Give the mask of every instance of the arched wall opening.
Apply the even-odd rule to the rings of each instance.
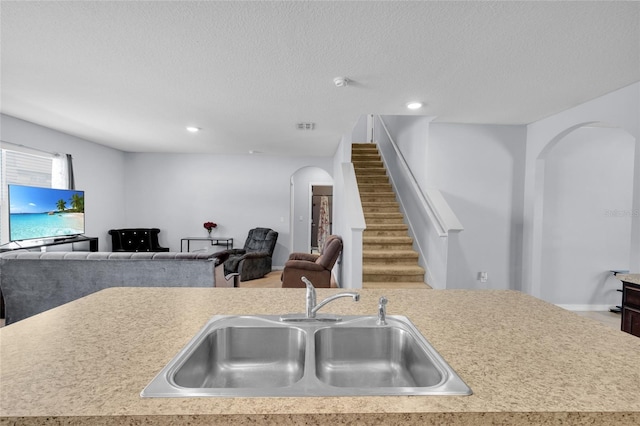
[[[534,248],[532,294],[550,302],[579,309],[604,308],[619,303],[618,284],[609,271],[613,269],[628,269],[632,242],[631,236],[633,207],[634,161],[636,141],[632,134],[623,129],[598,122],[586,122],[571,127],[561,132],[549,141],[536,159],[535,196],[533,226]]]
[[[310,166],[298,169],[291,175],[290,182],[290,233],[291,237],[290,246],[292,252],[311,252],[311,230],[312,208],[312,187],[315,185],[333,186],[334,180],[332,176],[324,169],[317,167]]]

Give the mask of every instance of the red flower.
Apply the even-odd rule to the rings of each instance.
[[[209,231],[212,229],[217,227],[218,225],[216,223],[212,222],[205,222],[203,226]]]

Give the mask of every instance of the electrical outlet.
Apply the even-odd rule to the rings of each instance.
[[[486,272],[478,272],[478,277],[477,279],[481,282],[487,282],[488,278],[488,273]]]

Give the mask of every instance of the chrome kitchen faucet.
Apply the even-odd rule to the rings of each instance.
[[[317,311],[325,305],[336,299],[344,297],[352,297],[355,302],[359,301],[360,296],[359,293],[351,292],[346,292],[335,294],[331,296],[316,304],[316,293],[315,288],[311,282],[305,276],[300,279],[305,283],[306,287],[306,317],[310,319],[315,318]]]

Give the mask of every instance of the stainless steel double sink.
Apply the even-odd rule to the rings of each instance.
[[[435,350],[405,316],[387,316],[385,323],[381,325],[376,316],[345,316],[339,319],[322,317],[290,321],[279,316],[214,316],[178,354],[162,370],[141,393],[141,397],[237,397],[411,395],[471,395],[471,390]]]

